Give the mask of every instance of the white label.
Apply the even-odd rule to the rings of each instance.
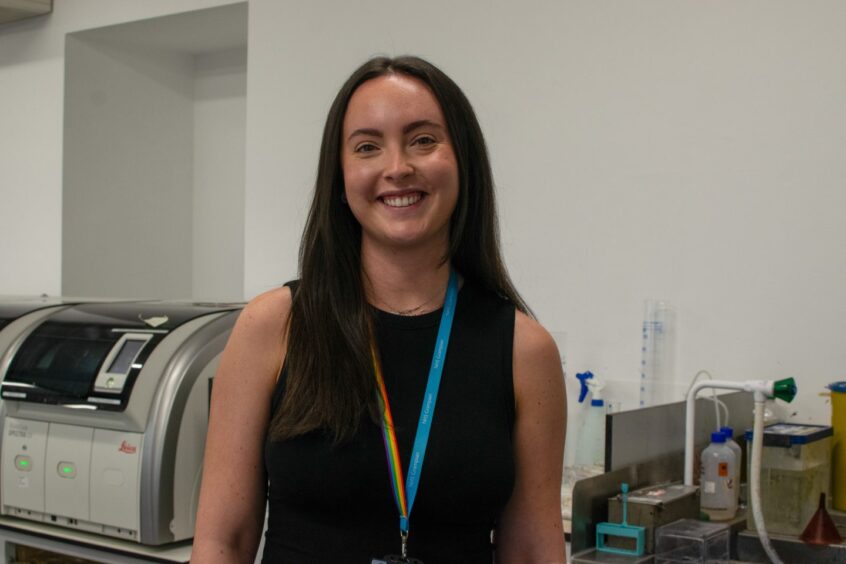
[[[711,494],[715,493],[716,489],[716,483],[711,481],[707,481],[703,483],[703,489],[704,493]]]

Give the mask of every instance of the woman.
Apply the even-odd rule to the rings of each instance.
[[[253,562],[269,498],[269,515],[264,561],[300,563],[380,563],[388,553],[415,558],[428,564],[564,562],[559,500],[565,419],[565,398],[558,354],[550,335],[533,319],[508,278],[499,253],[493,185],[484,141],[472,108],[458,87],[438,69],[416,57],[369,60],[347,80],[332,105],[324,131],[314,199],[300,249],[300,282],[260,295],[244,309],[228,343],[215,381],[193,558],[195,562]]]

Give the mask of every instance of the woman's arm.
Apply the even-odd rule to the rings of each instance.
[[[516,478],[513,493],[502,515],[495,535],[497,564],[545,564],[565,562],[565,552],[560,499],[566,418],[566,398],[560,361],[556,346],[548,332],[535,321],[522,313],[517,311],[514,341],[513,372],[516,406],[516,416],[514,433]]]
[[[224,351],[214,380],[209,425],[204,458],[203,475],[192,556],[192,563],[253,563],[264,523],[267,483],[263,460],[264,443],[269,422],[271,398],[283,360],[287,335],[286,328],[291,305],[290,291],[285,287],[262,295],[248,304],[241,313]]]

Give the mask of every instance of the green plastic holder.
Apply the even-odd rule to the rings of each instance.
[[[628,501],[627,496],[629,488],[627,483],[621,483],[622,499],[622,523],[616,523],[604,522],[597,524],[596,531],[596,550],[602,552],[634,556],[642,556],[645,551],[645,527],[640,526],[628,525],[627,520],[627,505]],[[627,549],[607,546],[605,543],[606,537],[618,537],[635,539],[635,549]]]
[[[798,390],[794,378],[790,377],[785,379],[779,380],[774,383],[774,397],[782,400],[788,403],[792,402],[796,395]]]

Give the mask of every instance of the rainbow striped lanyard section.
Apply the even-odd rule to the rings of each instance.
[[[371,347],[374,370],[379,392],[380,405],[383,413],[383,437],[393,493],[400,515],[400,530],[403,541],[403,554],[409,528],[409,517],[416,495],[432,421],[455,311],[458,291],[458,278],[455,271],[451,269],[445,301],[423,401],[412,451],[411,462],[406,482],[403,482],[403,473],[390,406],[381,367],[375,345]]]

